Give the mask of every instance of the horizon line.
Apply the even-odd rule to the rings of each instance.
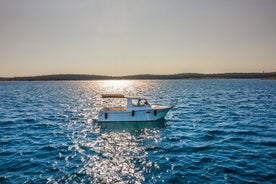
[[[37,77],[54,76],[63,76],[68,75],[75,76],[73,75],[84,76],[94,76],[118,78],[122,77],[137,76],[169,76],[185,74],[192,74],[207,75],[211,75],[230,74],[269,74],[276,73],[276,71],[266,72],[262,71],[264,72],[231,72],[213,73],[187,72],[179,73],[161,74],[143,73],[137,74],[119,75],[113,75],[95,74],[76,73],[62,73],[48,74],[28,75],[4,77],[0,76],[0,78],[5,79],[22,78],[33,77]]]

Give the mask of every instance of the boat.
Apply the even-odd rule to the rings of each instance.
[[[133,122],[141,121],[139,122],[148,121],[155,121],[163,119],[171,108],[173,108],[173,106],[169,106],[151,105],[146,98],[142,97],[135,97],[125,96],[122,94],[101,94],[102,98],[117,98],[126,99],[126,106],[122,106],[104,107],[99,111],[98,116],[98,122]]]

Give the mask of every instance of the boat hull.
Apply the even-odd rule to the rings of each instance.
[[[161,107],[163,108],[158,108],[142,109],[144,110],[138,109],[132,109],[113,111],[115,110],[101,110],[99,113],[98,118],[98,122],[113,122],[132,121],[154,121],[159,120],[164,118],[168,112],[172,107]]]

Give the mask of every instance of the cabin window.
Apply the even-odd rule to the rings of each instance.
[[[143,106],[147,105],[147,101],[145,99],[141,99],[140,101],[139,99],[139,106]]]
[[[132,99],[132,105],[135,106],[144,106],[148,104],[148,102],[144,99]]]
[[[138,106],[139,104],[139,100],[137,99],[132,99],[132,105],[134,106]]]

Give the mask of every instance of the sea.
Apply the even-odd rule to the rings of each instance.
[[[144,183],[260,183],[276,183],[276,80],[230,80],[221,80],[110,80],[90,81],[0,82],[0,183],[107,183],[131,183],[135,184]],[[140,96],[147,97],[152,104],[175,105],[163,120],[152,122],[136,122],[98,123],[95,119],[100,108],[110,102],[103,101],[101,97],[102,93],[119,93],[129,96]]]

